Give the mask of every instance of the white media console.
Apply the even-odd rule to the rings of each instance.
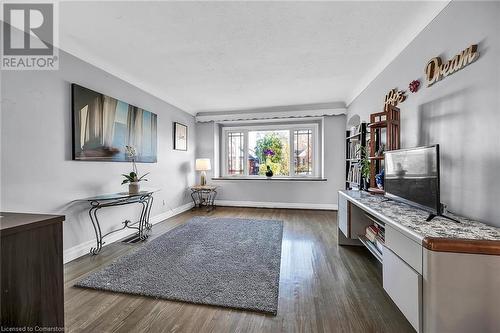
[[[340,245],[365,245],[382,264],[383,288],[406,317],[417,332],[441,333],[448,332],[500,332],[500,229],[458,216],[453,216],[459,223],[439,216],[430,221],[426,221],[428,213],[420,209],[361,191],[339,191],[338,208],[338,240]],[[366,227],[375,223],[385,228],[385,241],[381,252],[363,237]]]

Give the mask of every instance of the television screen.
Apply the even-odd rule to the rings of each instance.
[[[385,173],[384,188],[386,195],[390,198],[407,202],[429,211],[436,215],[440,214],[439,173],[439,145],[423,147],[390,151],[385,152]]]
[[[77,85],[73,83],[72,91],[73,135],[73,160],[113,161],[129,161],[125,151],[125,146],[133,146],[137,153],[136,162],[157,162],[157,115],[150,112],[114,98]]]

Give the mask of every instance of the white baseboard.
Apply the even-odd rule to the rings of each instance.
[[[89,253],[91,247],[95,247],[96,243],[96,239],[93,239],[75,246],[65,250],[63,256],[64,264]],[[192,208],[194,205],[192,202],[173,209],[173,210],[166,212],[160,214],[150,218],[150,221],[153,225],[174,216],[184,212]],[[124,229],[111,235],[105,238],[105,242],[104,246],[108,245],[117,241],[136,232],[135,230],[131,229]]]
[[[337,210],[339,205],[335,204],[328,204],[306,203],[292,203],[270,202],[265,202],[243,201],[217,200],[215,202],[217,206],[225,206],[244,207],[267,208],[279,208],[296,209],[319,210]]]

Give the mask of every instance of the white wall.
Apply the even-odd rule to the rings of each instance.
[[[234,203],[241,205],[256,203],[263,206],[301,208],[336,209],[337,201],[337,191],[344,187],[345,162],[344,158],[345,132],[345,115],[326,116],[324,122],[324,176],[328,181],[274,181],[252,180],[211,180],[214,172],[207,174],[210,182],[219,186],[218,195],[218,200]],[[216,145],[214,141],[214,135],[217,131],[213,122],[196,124],[197,139],[197,158],[205,158],[216,159],[214,152]],[[272,205],[276,202],[280,205]]]
[[[441,180],[442,202],[448,204],[450,211],[481,220],[500,227],[500,206],[497,201],[500,196],[500,137],[499,133],[500,111],[500,2],[467,2],[455,1],[450,4],[368,87],[348,108],[348,119],[355,115],[360,115],[362,120],[368,121],[370,113],[381,111],[385,94],[393,88],[407,89],[409,82],[415,79],[421,79],[421,89],[415,94],[408,92],[408,99],[400,105],[402,121],[401,131],[403,148],[438,143],[441,147]],[[428,60],[436,56],[441,56],[443,60],[452,58],[456,54],[473,43],[478,43],[480,55],[478,60],[464,69],[427,88],[425,83],[424,70]]]
[[[151,216],[167,215],[173,209],[191,203],[186,187],[194,183],[194,164],[195,142],[194,117],[99,69],[60,50],[60,66],[58,71],[2,71],[1,149],[1,210],[8,211],[66,214],[64,225],[64,249],[70,249],[93,240],[94,232],[87,213],[89,204],[71,202],[77,199],[103,193],[126,191],[127,187],[121,186],[122,174],[131,170],[130,163],[73,161],[71,157],[71,83],[76,83],[158,114],[158,163],[138,163],[139,173],[151,172],[146,186],[162,189],[156,195]],[[100,210],[104,232],[117,227],[125,219],[138,220],[140,206],[125,206]],[[172,150],[172,121],[184,123],[189,126],[189,144],[187,152]]]

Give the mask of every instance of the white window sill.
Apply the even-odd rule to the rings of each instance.
[[[327,178],[317,177],[274,177],[270,178],[264,177],[253,177],[231,176],[227,176],[225,177],[218,177],[210,178],[214,181],[270,181],[272,182],[277,181],[287,181],[310,182],[327,181]]]

